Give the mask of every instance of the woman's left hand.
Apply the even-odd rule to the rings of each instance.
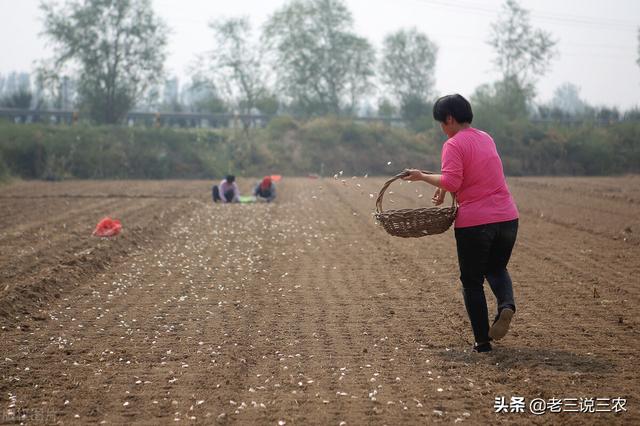
[[[406,181],[418,181],[423,180],[423,174],[420,170],[416,169],[406,169],[403,171],[407,174],[401,178]]]
[[[436,206],[438,206],[442,204],[444,200],[446,193],[445,189],[437,188],[434,193],[433,197],[432,198],[432,203]]]

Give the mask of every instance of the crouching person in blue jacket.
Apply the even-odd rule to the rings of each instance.
[[[276,196],[276,191],[275,184],[270,176],[265,176],[261,181],[256,184],[254,191],[254,196],[259,200],[270,202],[274,200]]]

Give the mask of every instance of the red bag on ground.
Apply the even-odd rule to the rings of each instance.
[[[109,217],[105,217],[98,223],[93,233],[94,236],[105,237],[110,237],[118,235],[120,233],[122,226],[120,221],[116,219],[112,219]]]

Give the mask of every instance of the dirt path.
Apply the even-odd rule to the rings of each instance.
[[[511,267],[519,310],[511,334],[489,355],[471,354],[471,333],[462,302],[452,232],[420,239],[394,239],[375,226],[371,213],[381,179],[285,179],[280,186],[278,203],[222,206],[209,204],[207,182],[63,183],[55,187],[26,183],[1,189],[3,217],[1,279],[2,332],[0,402],[5,422],[22,417],[28,423],[148,423],[335,424],[514,423],[639,423],[638,322],[640,291],[639,204],[630,182],[603,180],[584,191],[586,180],[519,179],[511,182],[523,215],[520,234]],[[537,398],[626,398],[627,413],[495,414],[495,397]],[[123,218],[125,233],[116,240],[101,241],[85,237],[104,212]],[[390,205],[411,206],[431,197],[425,188],[407,184],[395,186],[384,202]],[[603,204],[601,195],[622,184],[622,190]]]

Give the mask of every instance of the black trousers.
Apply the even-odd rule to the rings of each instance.
[[[455,233],[460,270],[464,301],[476,343],[489,342],[489,329],[488,310],[483,285],[486,278],[494,295],[497,299],[498,311],[508,306],[515,311],[515,304],[511,279],[507,267],[517,237],[518,219],[510,221],[488,224],[464,228],[456,228]]]

